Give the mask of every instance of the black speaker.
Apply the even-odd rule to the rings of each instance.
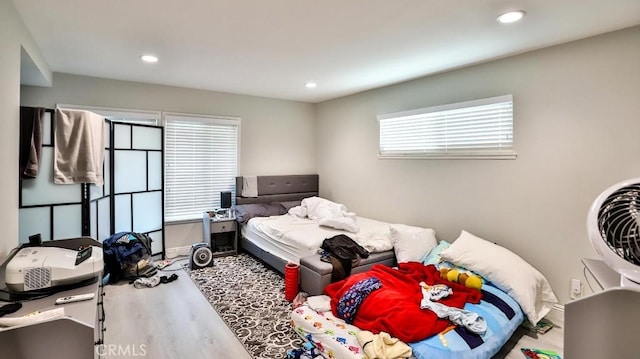
[[[190,270],[200,269],[213,266],[213,255],[211,250],[206,243],[197,243],[192,245],[190,257]]]
[[[231,208],[232,203],[231,202],[231,198],[232,192],[220,192],[220,203],[221,203],[220,207],[223,208]]]

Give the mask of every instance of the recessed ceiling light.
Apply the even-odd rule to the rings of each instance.
[[[158,62],[158,58],[156,56],[150,55],[142,55],[141,58],[144,61],[149,63],[153,63]]]
[[[511,23],[516,22],[522,19],[526,13],[527,12],[520,10],[516,10],[518,11],[512,11],[505,13],[502,14],[497,17],[497,20],[502,23]]]
[[[305,87],[310,88],[316,88],[317,86],[318,85],[314,82],[307,82],[306,84],[305,82]]]

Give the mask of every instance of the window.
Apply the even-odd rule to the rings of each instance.
[[[234,118],[220,118],[173,114],[164,114],[165,138],[165,222],[200,219],[203,212],[220,206],[220,191],[235,191],[235,179],[237,172],[239,132],[240,119]]]
[[[491,98],[452,104],[378,116],[380,141],[379,146],[381,158],[515,158],[516,154],[513,149],[513,103],[512,94]]]

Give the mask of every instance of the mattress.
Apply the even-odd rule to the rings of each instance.
[[[479,304],[466,304],[464,309],[478,313],[486,319],[488,329],[485,334],[477,336],[472,335],[459,328],[448,330],[418,342],[408,343],[412,349],[414,357],[418,359],[480,359],[489,358],[496,354],[514,333],[523,320],[524,316],[518,304],[510,297],[499,289],[485,282],[483,287],[484,295]],[[306,306],[302,306],[293,310],[291,314],[292,324],[297,334],[305,340],[313,343],[327,358],[349,358],[360,359],[364,357],[362,348],[356,338],[356,334],[360,329],[352,325],[347,324],[341,319],[337,318],[330,312],[318,312]]]
[[[316,254],[325,239],[340,234],[345,234],[352,238],[370,252],[380,252],[392,249],[392,244],[389,229],[389,223],[379,221],[363,217],[356,217],[356,223],[360,229],[357,234],[318,225],[318,221],[287,215],[264,217],[256,217],[249,220],[241,229],[241,233],[244,238],[264,250],[289,262],[300,264],[300,258]]]

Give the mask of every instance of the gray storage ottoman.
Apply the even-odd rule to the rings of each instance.
[[[325,286],[331,283],[332,266],[331,263],[324,262],[320,260],[320,255],[317,254],[301,258],[300,263],[300,283],[301,291],[308,293],[310,296],[323,294],[323,290]],[[396,265],[395,255],[393,250],[376,253],[371,253],[369,257],[365,259],[361,259],[360,263],[352,268],[351,274],[360,273],[369,270],[374,264],[381,264],[392,267]]]

